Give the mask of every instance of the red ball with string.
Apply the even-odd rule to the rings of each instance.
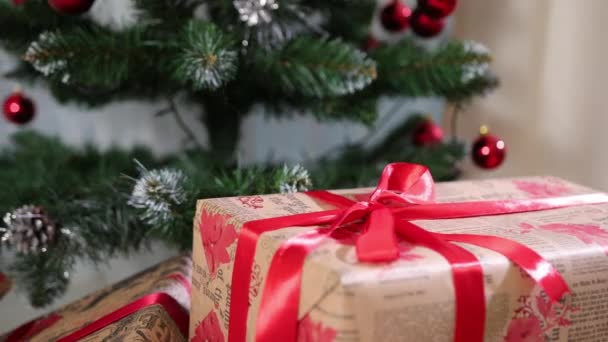
[[[92,6],[96,0],[48,0],[48,4],[55,10],[61,14],[76,15],[82,14],[88,11]]]
[[[458,0],[418,0],[418,9],[424,13],[428,16],[435,19],[441,19],[446,17],[453,13],[457,6]]]
[[[495,169],[503,163],[506,155],[506,145],[504,141],[498,137],[489,133],[487,126],[482,126],[480,129],[480,136],[473,142],[471,153],[472,159],[477,166],[484,169]]]
[[[443,141],[443,132],[442,128],[438,125],[431,119],[423,119],[415,128],[413,132],[412,139],[413,144],[420,147],[426,146],[430,146],[438,144]]]
[[[382,25],[385,29],[391,32],[401,32],[405,30],[409,27],[409,21],[412,11],[409,7],[400,0],[394,0],[386,6],[381,12],[381,17],[380,17]]]
[[[32,100],[25,96],[23,94],[21,91],[15,91],[14,93],[8,96],[5,100],[3,104],[3,110],[5,118],[10,122],[14,124],[21,125],[27,124],[34,118],[35,114],[35,106]]]
[[[441,33],[445,25],[445,20],[442,18],[437,19],[430,16],[421,10],[420,9],[416,9],[410,19],[410,24],[413,32],[417,35],[424,38],[429,38],[434,37]]]

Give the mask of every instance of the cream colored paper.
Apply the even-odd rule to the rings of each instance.
[[[525,273],[498,253],[470,245],[460,244],[479,257],[485,274],[485,291],[487,306],[485,341],[603,341],[608,334],[608,203],[528,213],[450,220],[414,221],[430,231],[497,235],[517,241],[531,247],[554,265],[562,274],[574,293],[558,305],[551,304],[544,294]],[[329,240],[307,258],[304,268],[300,308],[299,341],[451,341],[454,327],[454,299],[450,266],[441,256],[431,250],[402,243],[400,260],[386,264],[363,264],[357,262],[352,242]],[[193,302],[191,314],[190,336],[209,330],[213,335],[227,339],[232,271],[236,246],[236,235],[245,221],[329,209],[329,205],[317,202],[304,194],[288,194],[199,200],[194,226],[193,273]],[[437,185],[438,201],[443,202],[564,196],[594,192],[589,189],[552,177],[528,178],[441,183]],[[284,240],[312,228],[291,227],[263,234],[258,243],[250,292],[251,305],[248,320],[248,341],[253,341],[255,321],[266,274],[273,254]],[[208,247],[216,240],[224,244],[228,259],[220,256],[222,248]],[[370,189],[338,191],[347,195],[369,192]],[[207,256],[218,262],[216,272],[211,272]],[[217,322],[209,317],[217,316]],[[219,231],[219,235],[208,234]]]

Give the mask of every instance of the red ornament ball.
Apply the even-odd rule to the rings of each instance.
[[[35,114],[35,108],[34,104],[30,99],[26,97],[20,92],[16,92],[6,98],[3,105],[3,109],[5,117],[9,122],[19,125],[23,125],[28,123],[34,118]]]
[[[453,13],[457,6],[458,0],[418,0],[418,8],[427,15],[432,18],[437,19],[445,18],[446,17]]]
[[[374,37],[370,35],[371,36],[368,36],[363,46],[363,50],[365,51],[369,51],[379,47],[381,44],[381,42],[377,39]]]
[[[443,131],[441,127],[431,120],[429,119],[421,122],[415,129],[413,133],[413,141],[414,145],[421,147],[434,145],[442,142],[443,138]]]
[[[482,127],[482,133],[475,141],[472,147],[472,158],[475,164],[481,168],[488,169],[493,169],[501,165],[505,158],[506,154],[506,145],[504,141],[498,137],[488,133],[486,128]]]
[[[95,0],[48,0],[48,4],[54,9],[58,12],[63,14],[76,15],[82,14],[88,11],[92,6]]]
[[[399,0],[394,0],[381,11],[381,22],[383,27],[387,30],[393,32],[400,32],[406,30],[409,26],[410,17],[413,11],[405,4]]]
[[[430,38],[435,36],[442,32],[445,24],[444,19],[436,19],[429,16],[421,10],[416,9],[412,15],[410,19],[410,23],[411,27],[415,34],[421,37],[426,38]]]

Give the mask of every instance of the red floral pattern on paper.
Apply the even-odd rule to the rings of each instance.
[[[516,318],[511,320],[509,325],[507,334],[504,340],[506,342],[537,342],[544,341],[544,335],[540,324],[540,320],[535,316],[531,316],[527,317]]]
[[[211,311],[198,325],[195,330],[195,335],[189,340],[192,342],[224,342],[225,340],[223,333],[220,326],[220,322],[215,312],[216,311]]]
[[[557,179],[550,179],[546,181],[536,181],[514,180],[513,182],[516,187],[520,190],[525,192],[532,197],[549,197],[560,196],[571,192],[570,187]]]
[[[237,235],[234,225],[227,223],[229,216],[209,213],[207,210],[203,210],[201,218],[200,231],[202,239],[205,256],[211,277],[214,278],[220,265],[225,264],[230,262],[230,256],[227,249],[230,245],[236,241]]]
[[[239,200],[243,206],[248,207],[254,209],[258,209],[263,208],[263,204],[264,200],[261,196],[257,195],[255,196],[247,196],[239,197]]]
[[[404,241],[399,241],[400,260],[409,261],[411,261],[420,259],[424,258],[423,256],[415,253],[412,253],[412,251],[415,247],[414,245],[408,242]]]
[[[595,244],[601,247],[606,255],[608,255],[608,231],[597,225],[591,224],[559,223],[544,224],[536,227],[528,223],[520,223],[518,225],[520,234],[525,234],[530,232],[536,228],[556,233],[565,234],[572,236],[584,243],[590,245]],[[514,232],[513,228],[508,231]]]
[[[575,237],[584,243],[590,245],[595,244],[603,248],[605,254],[608,255],[608,232],[597,225],[587,224],[557,223],[548,224],[540,225],[539,228],[545,230],[557,233],[567,234]]]
[[[526,234],[532,231],[535,227],[532,225],[528,223],[519,223],[518,226],[519,230],[514,229],[510,228],[507,230],[510,232],[516,232],[520,234]]]
[[[333,328],[324,326],[321,322],[313,322],[307,314],[299,323],[298,328],[297,342],[332,342],[336,339],[337,331]]]
[[[569,313],[577,311],[577,309],[567,304],[555,303],[546,298],[542,295],[538,295],[533,297],[529,296],[521,296],[518,301],[521,304],[515,309],[514,314],[507,328],[506,334],[504,338],[504,342],[540,342],[545,341],[545,335],[553,329],[557,327],[570,326],[571,322],[567,317]]]

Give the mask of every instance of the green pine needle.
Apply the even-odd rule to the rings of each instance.
[[[338,39],[334,40],[315,39],[308,37],[301,37],[293,40],[282,48],[267,54],[258,54],[257,59],[261,69],[278,82],[268,85],[279,89],[287,94],[293,96],[304,96],[322,98],[340,96],[354,93],[366,87],[377,77],[376,70],[376,63],[363,52],[350,45]]]
[[[440,96],[455,102],[467,101],[472,97],[486,92],[497,86],[497,79],[490,71],[488,65],[491,61],[491,57],[487,51],[473,48],[469,42],[461,42],[453,41],[442,46],[438,50],[427,51],[411,40],[405,40],[397,44],[379,47],[373,51],[372,56],[379,64],[377,90],[385,89],[401,95],[414,97],[425,96]],[[481,71],[475,73],[475,68]]]
[[[183,34],[184,38],[180,43],[180,50],[173,63],[174,67],[173,76],[178,82],[191,84],[194,90],[203,90],[201,89],[213,90],[222,86],[231,80],[236,76],[238,59],[235,43],[214,24],[193,20],[187,23]]]

